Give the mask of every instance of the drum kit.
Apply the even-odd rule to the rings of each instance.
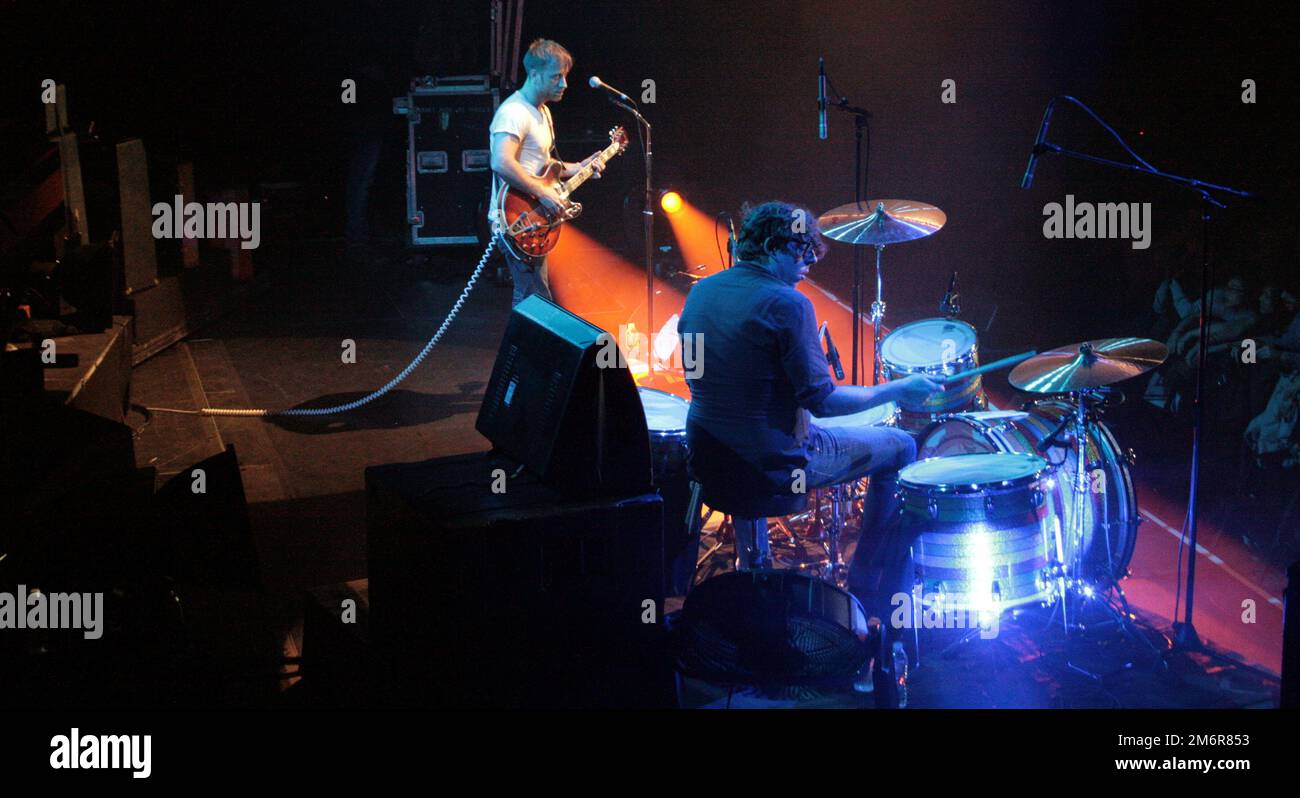
[[[876,297],[868,319],[874,329],[875,380],[893,380],[920,373],[942,381],[946,390],[921,403],[883,406],[848,416],[812,419],[819,426],[893,425],[914,434],[919,459],[899,472],[900,521],[911,540],[918,605],[999,614],[1034,605],[1054,607],[1067,629],[1078,628],[1076,612],[1096,598],[1126,630],[1130,614],[1118,582],[1127,574],[1140,520],[1130,467],[1133,461],[1101,418],[1114,384],[1157,368],[1168,354],[1165,345],[1145,339],[1121,338],[1086,341],[1038,354],[1031,352],[981,367],[976,328],[951,316],[916,320],[884,333],[882,254],[884,247],[929,236],[943,227],[947,216],[935,206],[904,200],[874,200],[837,207],[818,218],[823,235],[834,240],[876,248]],[[791,564],[842,588],[846,572],[838,538],[866,494],[863,480],[815,492],[807,512],[784,519],[784,534],[822,541],[825,557]],[[658,474],[684,473],[687,401],[643,388]],[[983,372],[1012,365],[1010,384],[1039,397],[1015,411],[989,410],[981,380]]]

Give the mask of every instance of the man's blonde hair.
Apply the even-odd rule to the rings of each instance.
[[[571,54],[561,45],[551,40],[539,38],[533,41],[524,55],[523,62],[526,72],[530,73],[549,65],[555,65],[565,71],[571,69],[573,62]]]

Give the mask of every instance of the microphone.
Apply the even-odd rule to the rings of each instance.
[[[820,331],[819,335],[825,339],[827,348],[826,357],[828,362],[833,368],[837,380],[843,380],[845,376],[841,359],[837,349],[834,344],[829,330],[827,322],[823,322]]]
[[[598,77],[594,75],[590,77],[588,82],[590,87],[604,90],[616,96],[625,102],[632,103],[632,100],[627,95],[605,83]]]
[[[1022,179],[1021,189],[1029,189],[1032,185],[1036,160],[1039,154],[1047,150],[1044,145],[1056,97],[1053,98],[1046,107],[1034,145],[1029,157],[1026,170]]]
[[[1067,427],[1074,420],[1072,416],[1066,415],[1051,433],[1044,439],[1034,446],[1035,450],[1040,454],[1046,453],[1048,449],[1058,445],[1057,438]]]
[[[818,98],[819,120],[819,137],[822,141],[827,139],[827,126],[826,111],[827,107],[826,92],[826,76],[824,64],[824,58],[819,58],[819,81]]]

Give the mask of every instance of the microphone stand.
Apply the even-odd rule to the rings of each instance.
[[[1204,651],[1204,646],[1193,624],[1193,614],[1197,537],[1199,470],[1205,400],[1204,383],[1208,347],[1207,342],[1209,304],[1207,298],[1211,290],[1211,267],[1209,255],[1210,227],[1213,208],[1226,209],[1225,205],[1209,193],[1215,191],[1241,198],[1256,198],[1246,191],[1161,171],[1144,162],[1137,164],[1116,161],[1064,148],[1045,140],[1034,149],[1041,153],[1052,153],[1127,171],[1146,174],[1163,179],[1197,192],[1201,196],[1202,216],[1202,251],[1199,331],[1200,346],[1194,384],[1192,454],[1189,485],[1187,533],[1186,543],[1189,553],[1186,583],[1187,600],[1183,622],[1174,621],[1175,647],[1189,651]],[[1074,97],[1063,95],[1059,99],[1069,100],[1082,108],[1106,128],[1111,129],[1085,105]]]
[[[655,368],[653,349],[654,351],[655,330],[653,324],[654,275],[653,270],[653,236],[654,218],[652,176],[652,152],[651,125],[639,111],[632,100],[625,103],[612,96],[607,99],[616,106],[632,114],[637,120],[644,132],[643,152],[645,168],[643,220],[644,224],[644,262],[647,283],[646,306],[646,334],[651,343],[647,359],[650,380],[653,380]]]
[[[868,127],[871,114],[866,109],[850,105],[847,98],[834,91],[839,100],[829,106],[855,116],[854,200],[859,209],[863,208],[866,187],[863,172],[863,133]],[[852,312],[854,321],[852,339],[852,363],[851,376],[853,385],[860,385],[859,371],[862,355],[862,304],[861,300],[864,264],[862,247],[856,245],[853,250],[853,269]],[[877,333],[874,344],[872,385],[878,384],[881,374],[879,363],[879,336]],[[873,317],[879,322],[877,315],[883,316],[884,309],[883,302],[877,301],[872,308]]]

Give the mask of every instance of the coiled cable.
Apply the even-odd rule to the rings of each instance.
[[[352,411],[386,394],[406,378],[428,355],[439,342],[459,312],[482,273],[496,244],[496,237],[492,236],[475,269],[460,295],[435,333],[420,352],[406,367],[384,386],[361,398],[344,404],[320,408],[292,408],[277,410],[250,408],[203,408],[195,410],[173,408],[147,407],[149,411],[227,417],[310,416],[332,415]]]

